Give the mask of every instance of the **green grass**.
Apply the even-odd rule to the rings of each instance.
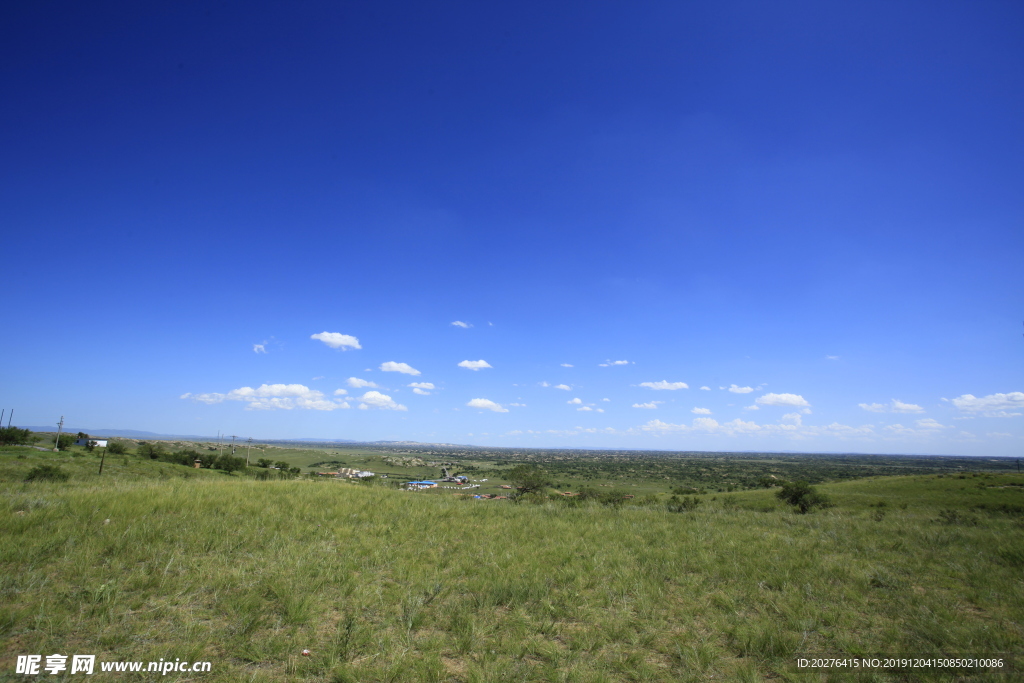
[[[797,516],[766,490],[708,496],[695,512],[670,514],[662,506],[568,507],[555,503],[521,505],[317,481],[259,481],[134,459],[99,478],[87,471],[99,463],[94,457],[0,454],[0,630],[4,639],[0,678],[12,671],[16,654],[95,653],[102,659],[213,661],[207,681],[580,681],[793,680],[916,680],[891,674],[795,672],[792,660],[802,653],[940,655],[1022,651],[1024,525],[1016,507],[1024,503],[1024,477],[1009,475],[892,477],[819,486],[838,506]],[[16,474],[54,456],[73,477],[66,483],[22,483]]]

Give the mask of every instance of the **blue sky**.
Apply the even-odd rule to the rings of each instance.
[[[5,6],[0,23],[0,192],[7,322],[1,339],[0,399],[22,425],[55,423],[173,433],[437,441],[482,445],[1018,455],[1024,445],[1024,7],[1015,2],[415,3],[39,3]]]

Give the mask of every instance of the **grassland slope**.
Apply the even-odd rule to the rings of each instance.
[[[641,681],[819,679],[792,669],[800,653],[933,654],[1021,652],[1022,641],[1024,545],[1020,512],[1024,476],[894,477],[822,486],[838,506],[806,515],[795,514],[766,491],[717,495],[689,513],[670,513],[660,506],[513,504],[311,481],[261,481],[224,476],[131,478],[125,471],[115,478],[27,484],[5,475],[0,513],[0,629],[5,640],[0,669],[10,673],[18,653],[95,653],[102,659],[212,661],[206,681]],[[907,680],[906,675],[839,673],[827,680]],[[986,680],[1014,680],[1015,672],[983,674]],[[2,473],[23,466],[4,461]]]

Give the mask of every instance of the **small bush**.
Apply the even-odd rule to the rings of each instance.
[[[672,495],[667,502],[666,506],[668,511],[678,513],[695,510],[700,504],[701,500],[695,496],[691,497],[680,497],[676,495]]]
[[[69,474],[61,470],[59,466],[43,464],[30,469],[24,481],[67,481],[69,478]]]
[[[954,509],[945,509],[939,511],[939,522],[948,525],[957,525],[974,526],[978,525],[978,520],[976,516],[964,513]]]
[[[124,441],[118,440],[113,441],[108,441],[107,453],[115,455],[123,455],[127,453],[127,447]]]
[[[795,507],[800,514],[805,514],[816,507],[831,507],[832,503],[825,495],[818,492],[804,480],[783,483],[782,489],[775,494],[780,499]]]

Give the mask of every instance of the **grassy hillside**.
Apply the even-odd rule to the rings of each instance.
[[[130,458],[95,477],[96,458],[12,452],[0,455],[0,627],[4,639],[0,676],[12,676],[16,654],[95,653],[102,659],[212,661],[206,681],[633,681],[827,679],[793,668],[800,653],[943,655],[1022,651],[1024,610],[1024,477],[1010,474],[876,478],[821,486],[838,505],[806,515],[795,514],[764,490],[707,496],[693,512],[670,513],[662,505],[611,507],[481,501],[447,494],[430,496],[329,481],[261,481]],[[21,474],[35,461],[54,457],[74,476],[65,483],[23,483]],[[827,680],[908,680],[907,675],[834,671]],[[1017,673],[983,674],[979,680],[1016,680]],[[950,676],[922,669],[908,679]],[[194,674],[169,674],[168,680],[199,680]]]

